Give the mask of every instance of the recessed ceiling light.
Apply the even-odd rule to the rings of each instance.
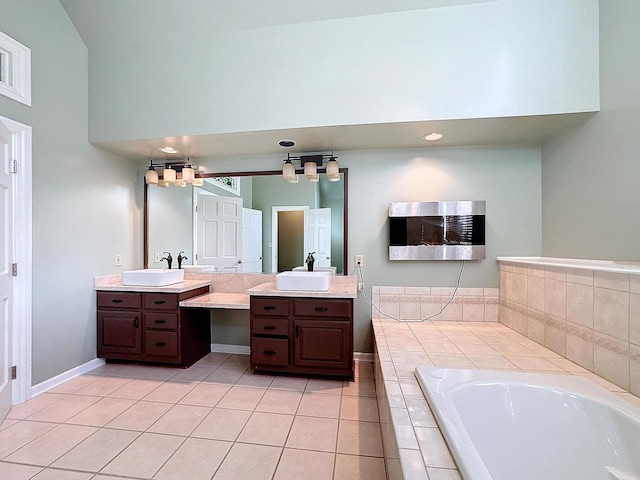
[[[288,139],[283,139],[278,142],[278,145],[284,148],[290,148],[296,145],[295,141]]]
[[[425,135],[423,138],[428,141],[436,141],[441,139],[445,136],[444,135],[443,133],[436,132],[432,132],[432,133]]]
[[[169,146],[159,148],[160,152],[161,151],[168,154],[173,154],[178,153],[178,150],[174,149],[174,148]]]

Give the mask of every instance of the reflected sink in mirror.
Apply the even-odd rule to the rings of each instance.
[[[333,267],[316,267],[318,266],[314,267],[313,272],[329,272],[333,275],[336,275],[337,271],[337,268],[332,266]],[[308,269],[306,266],[299,266],[294,268],[291,270],[297,272],[299,271],[303,271],[307,273]]]
[[[182,265],[182,269],[189,273],[200,273],[215,272],[217,268],[213,265]]]
[[[126,286],[164,286],[182,282],[184,279],[184,270],[176,269],[143,269],[139,270],[127,271],[122,272],[122,283]]]
[[[330,289],[332,279],[331,272],[324,272],[289,271],[276,274],[276,290],[303,291],[326,291]]]

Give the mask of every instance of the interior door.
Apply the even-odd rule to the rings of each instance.
[[[310,209],[305,211],[304,224],[304,229],[305,257],[303,260],[303,266],[308,252],[317,252],[314,256],[316,260],[314,266],[321,267],[327,267],[331,266],[331,208],[321,208],[319,209]]]
[[[196,216],[197,228],[196,254],[197,263],[201,265],[215,265],[217,271],[242,272],[242,199],[211,195],[198,195]]]
[[[11,171],[12,153],[12,134],[4,124],[0,121],[0,424],[12,405],[12,387],[11,372],[12,354],[11,350],[12,306],[12,288],[13,284],[12,267],[14,247],[14,237],[13,200],[14,192],[13,179]]]
[[[261,273],[263,269],[262,236],[262,211],[253,209],[243,208],[242,237],[242,250],[243,256],[242,271],[245,273]]]

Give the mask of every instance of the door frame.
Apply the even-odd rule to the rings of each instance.
[[[277,273],[278,267],[277,258],[278,260],[278,213],[281,211],[302,211],[310,209],[308,206],[272,206],[272,240],[271,245],[272,249],[271,260],[272,263],[271,268],[272,273]]]
[[[13,286],[12,306],[13,312],[12,339],[12,353],[11,364],[18,366],[18,375],[12,386],[12,401],[13,405],[26,401],[31,397],[32,345],[32,127],[2,116],[0,116],[0,121],[6,125],[13,135],[13,157],[17,162],[17,173],[15,174],[14,209],[14,227],[15,237],[13,242],[14,256],[14,263],[18,263],[18,275]]]

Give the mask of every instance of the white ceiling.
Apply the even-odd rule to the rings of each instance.
[[[355,150],[500,144],[535,144],[543,142],[564,128],[582,121],[589,114],[566,114],[514,118],[459,120],[335,126],[268,131],[118,141],[98,144],[98,146],[130,159],[145,159],[162,156],[158,148],[171,143],[181,155],[195,157],[248,154]],[[366,15],[389,13],[417,9],[447,7],[465,4],[489,2],[494,0],[271,0],[125,0],[60,0],[70,18],[89,50],[103,48],[113,42],[134,42],[165,34],[179,35],[182,29],[222,33],[238,30]],[[426,142],[422,136],[433,131],[445,133],[444,139],[436,142]],[[297,146],[291,149],[284,149],[276,143],[283,138],[295,139]]]

